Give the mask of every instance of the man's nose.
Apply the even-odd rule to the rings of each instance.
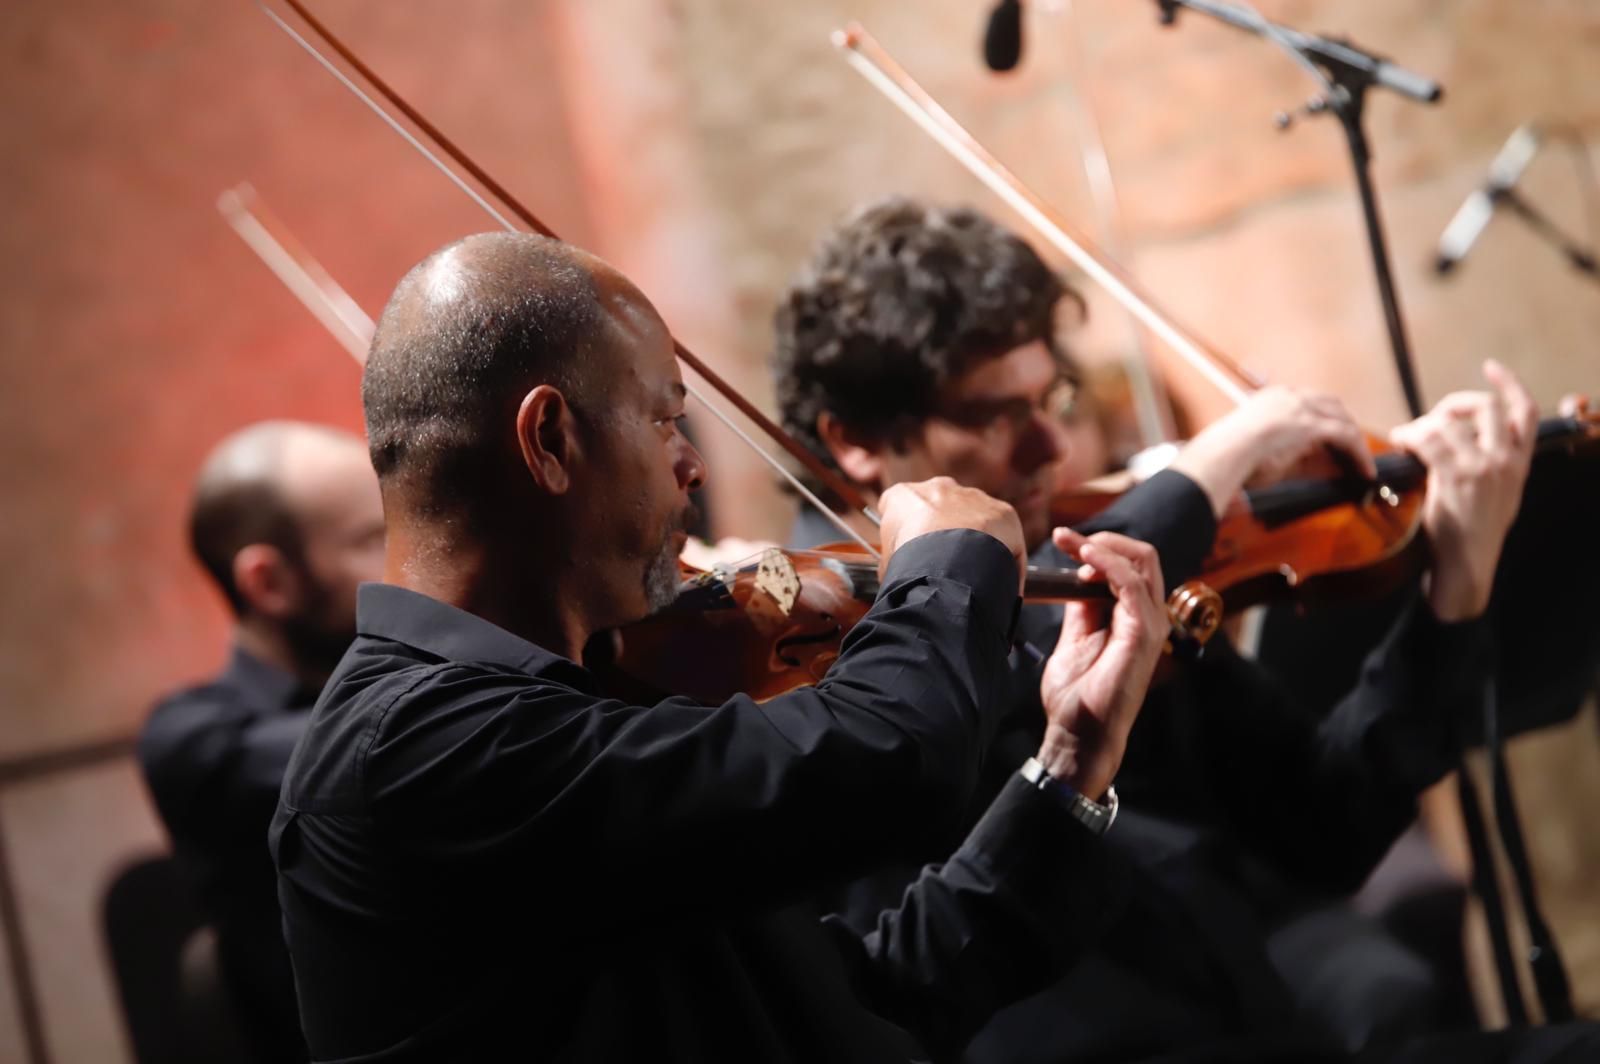
[[[707,469],[704,459],[695,446],[686,439],[682,439],[683,450],[676,465],[676,472],[680,485],[690,492],[702,488],[707,478]]]
[[[1053,415],[1036,409],[1029,420],[1017,449],[1018,464],[1024,472],[1031,472],[1044,466],[1064,459],[1069,449],[1068,438],[1064,427]]]

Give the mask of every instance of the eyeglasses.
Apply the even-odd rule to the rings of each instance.
[[[1036,415],[1041,413],[1051,420],[1066,421],[1073,417],[1079,396],[1077,381],[1062,376],[1036,401],[1020,397],[964,400],[940,405],[934,412],[934,416],[962,428],[974,431],[990,430],[1004,427],[1016,431],[1024,431]]]

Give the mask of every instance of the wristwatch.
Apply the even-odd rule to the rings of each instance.
[[[1069,814],[1096,835],[1104,834],[1116,819],[1119,803],[1114,786],[1107,789],[1104,804],[1093,802],[1064,782],[1050,775],[1040,761],[1030,756],[1020,769],[1021,777],[1037,790],[1051,794]]]

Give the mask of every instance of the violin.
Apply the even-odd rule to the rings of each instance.
[[[855,544],[839,543],[812,550],[768,548],[737,564],[701,570],[684,565],[679,597],[669,608],[622,630],[620,657],[605,670],[609,689],[643,698],[673,691],[715,704],[740,691],[762,700],[820,680],[839,655],[843,639],[873,604],[879,588],[878,564]],[[1308,476],[1248,490],[1220,519],[1215,543],[1199,574],[1168,596],[1169,617],[1179,638],[1202,646],[1225,615],[1267,602],[1290,601],[1300,604],[1382,595],[1418,575],[1426,561],[1425,543],[1419,533],[1427,470],[1417,458],[1373,441],[1378,476]],[[1600,415],[1579,402],[1571,413],[1539,422],[1537,451],[1571,450],[1600,441]],[[1105,585],[1080,581],[1074,572],[1028,568],[1023,597],[1032,603],[1110,597]],[[1051,510],[1054,523],[1073,526],[1088,520],[1122,496],[1122,489],[1102,487],[1060,496]]]
[[[1286,601],[1300,605],[1383,596],[1420,573],[1428,557],[1420,530],[1427,470],[1417,457],[1370,438],[1376,466],[1376,478],[1339,474],[1295,478],[1247,491],[1220,518],[1215,542],[1198,575],[1174,591],[1174,596],[1215,592],[1229,615],[1256,605]],[[1538,422],[1535,453],[1573,452],[1600,442],[1600,412],[1592,411],[1585,399],[1574,398],[1567,413]],[[1088,519],[1120,497],[1121,491],[1098,485],[1086,491],[1066,493],[1052,501],[1052,521],[1070,526]]]
[[[878,562],[855,544],[841,542],[810,551],[771,547],[737,564],[702,570],[682,565],[684,578],[674,604],[620,631],[620,653],[598,670],[612,692],[637,697],[673,692],[715,705],[742,691],[760,701],[820,680],[840,654],[843,640],[875,602],[880,586]],[[1023,599],[1033,602],[1111,599],[1106,584],[1081,581],[1074,571],[1029,567],[1024,578]]]

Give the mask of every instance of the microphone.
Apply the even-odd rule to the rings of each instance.
[[[1489,167],[1484,183],[1469,195],[1441,235],[1434,264],[1436,273],[1443,275],[1449,273],[1466,255],[1488,224],[1500,199],[1510,192],[1540,147],[1540,136],[1532,123],[1525,123],[1513,132]]]
[[[1022,54],[1022,8],[1020,0],[1001,0],[989,17],[983,41],[983,53],[985,62],[989,69],[996,72],[1010,71],[1018,65]]]

